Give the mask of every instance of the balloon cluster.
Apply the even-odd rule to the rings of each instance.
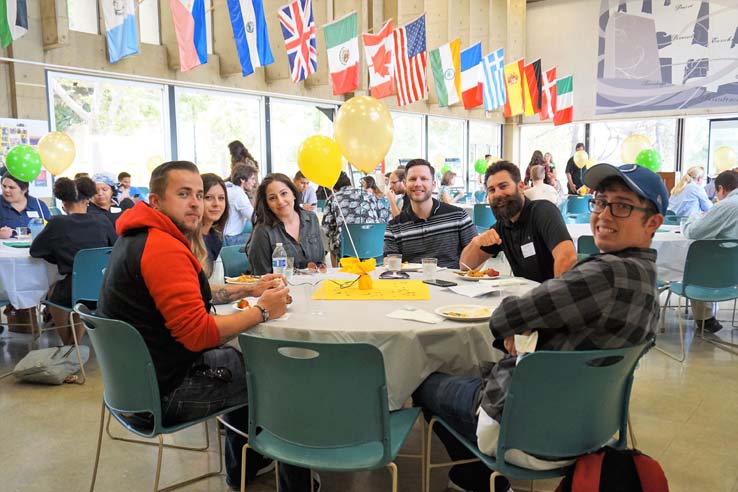
[[[365,173],[373,171],[386,155],[392,145],[394,128],[391,116],[385,105],[374,98],[367,96],[355,96],[340,107],[334,122],[334,139],[321,135],[314,135],[303,141],[298,150],[297,157],[298,166],[307,179],[325,187],[332,187],[336,182],[342,169],[341,154],[354,166]]]
[[[9,173],[14,177],[25,182],[30,182],[36,179],[40,174],[42,165],[54,176],[59,175],[73,163],[76,154],[74,142],[68,135],[60,132],[50,132],[41,139],[38,144],[38,150],[31,146],[25,144],[17,145],[8,152],[5,164]]]
[[[654,172],[658,172],[662,164],[662,160],[659,152],[653,149],[651,143],[647,137],[643,135],[635,134],[627,137],[623,142],[621,146],[621,159],[624,164],[637,164]]]

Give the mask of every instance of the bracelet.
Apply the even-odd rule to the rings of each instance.
[[[253,305],[260,310],[262,315],[262,322],[266,322],[269,321],[270,317],[268,310],[262,306],[258,304]]]

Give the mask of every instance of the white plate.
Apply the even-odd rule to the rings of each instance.
[[[247,308],[240,308],[239,309],[238,304],[241,300],[241,299],[232,303],[233,308],[237,310],[238,311],[244,311],[253,308],[255,304],[258,299],[254,298],[255,299],[246,298],[249,302],[249,307]]]
[[[238,277],[225,277],[225,283],[231,285],[249,285],[257,282],[260,280],[260,276],[254,276],[253,280],[245,281],[237,281]]]
[[[452,305],[442,306],[435,309],[435,313],[445,318],[458,321],[482,321],[490,318],[493,311],[490,307],[478,305],[472,305],[458,304],[456,305]]]

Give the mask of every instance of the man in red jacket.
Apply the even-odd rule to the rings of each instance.
[[[253,308],[230,315],[218,316],[211,314],[211,293],[207,279],[198,261],[192,253],[185,234],[199,231],[203,208],[203,183],[196,166],[191,162],[175,161],[162,164],[153,171],[150,184],[150,206],[141,201],[121,216],[116,225],[120,237],[113,250],[104,278],[97,310],[101,316],[126,321],[141,333],[150,351],[160,388],[163,422],[170,425],[208,415],[220,409],[247,402],[247,390],[242,355],[232,347],[223,344],[240,333],[262,322],[282,316],[286,310],[288,291],[283,285],[281,276],[270,275],[254,286],[251,296],[261,296]],[[240,482],[241,442],[238,435],[229,432],[226,441],[227,483],[233,487]],[[226,416],[236,428],[246,429],[248,416],[245,407]],[[291,467],[280,467],[280,475],[308,476],[304,481],[309,484],[309,472]],[[269,463],[257,458],[247,474],[252,478]],[[285,490],[297,490],[286,485]]]

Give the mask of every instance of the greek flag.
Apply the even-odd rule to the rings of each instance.
[[[485,110],[489,111],[504,105],[506,101],[506,94],[504,78],[504,49],[500,48],[484,57],[483,61],[484,83],[484,104]]]

